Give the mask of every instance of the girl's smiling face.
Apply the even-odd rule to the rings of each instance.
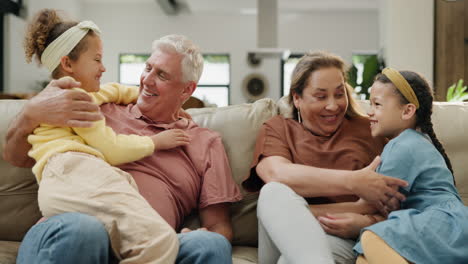
[[[85,51],[81,53],[76,61],[70,61],[71,73],[68,74],[83,85],[80,86],[85,90],[89,92],[95,92],[99,91],[100,87],[100,79],[102,75],[106,70],[102,62],[103,51],[102,46],[102,42],[99,36],[95,35],[88,35],[85,40],[87,45]]]
[[[404,130],[410,127],[407,119],[405,115],[406,113],[406,105],[401,103],[401,98],[396,91],[396,87],[391,83],[384,83],[377,81],[371,86],[370,102],[371,106],[369,112],[371,133],[373,137],[380,136],[390,138],[394,138]]]

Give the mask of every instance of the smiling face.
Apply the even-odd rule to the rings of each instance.
[[[99,36],[92,34],[94,35],[89,35],[83,40],[87,41],[86,46],[86,50],[82,53],[81,53],[76,61],[70,60],[70,72],[67,74],[81,83],[83,89],[89,92],[95,92],[99,91],[100,87],[100,79],[102,75],[106,70],[102,62],[103,51],[102,46],[102,42]]]
[[[300,112],[303,125],[314,134],[322,136],[329,136],[336,131],[343,121],[348,106],[348,102],[343,74],[340,69],[333,67],[328,67],[317,70],[311,73],[301,96],[297,94],[293,95],[294,104]]]
[[[179,110],[184,102],[190,97],[196,87],[196,83],[192,81],[184,82],[183,79],[181,63],[183,56],[170,49],[162,49],[160,48],[153,51],[151,57],[147,60],[145,68],[140,78],[140,95],[137,102],[137,106],[143,115],[156,122],[164,122],[168,123],[177,120]]]
[[[369,112],[371,133],[373,137],[380,136],[389,138],[393,138],[399,135],[404,130],[414,126],[414,113],[408,113],[408,105],[402,104],[401,97],[397,94],[395,86],[391,83],[384,83],[377,81],[371,87],[370,101],[371,107]]]

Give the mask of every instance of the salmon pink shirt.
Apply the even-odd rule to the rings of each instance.
[[[241,196],[238,186],[233,180],[227,156],[219,134],[206,128],[201,128],[191,120],[180,119],[172,123],[156,123],[143,116],[136,105],[129,105],[125,106],[113,104],[107,104],[100,107],[106,118],[106,124],[114,129],[115,133],[150,136],[168,129],[183,129],[190,135],[191,141],[189,145],[155,152],[151,155],[138,161],[125,164],[118,166],[123,170],[131,174],[137,183],[140,193],[161,216],[175,229],[180,228],[185,216],[193,210],[201,209],[214,204],[239,201]]]
[[[295,120],[278,115],[265,122],[258,133],[253,161],[252,160],[250,173],[242,183],[244,188],[249,191],[258,191],[263,186],[264,182],[256,173],[256,167],[263,157],[276,156],[285,158],[293,163],[298,164],[321,168],[341,170],[359,170],[370,164],[375,157],[380,154],[386,142],[385,138],[372,138],[370,131],[370,121],[365,117],[346,117],[335,133],[329,136],[323,136],[315,135],[301,124]],[[342,196],[328,197],[315,197],[306,199],[311,204],[322,204],[336,202],[344,202],[357,200],[359,198],[351,194]]]

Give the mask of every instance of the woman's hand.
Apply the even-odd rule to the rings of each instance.
[[[375,205],[375,206],[382,214],[387,215],[390,211],[394,210],[399,206],[399,202],[405,200],[405,196],[398,191],[399,187],[405,187],[409,184],[405,181],[397,178],[382,175],[375,172],[375,170],[380,163],[380,157],[376,157],[372,163],[363,169],[355,171],[352,177],[349,177],[349,183],[354,194]]]
[[[356,239],[359,235],[362,228],[369,226],[375,223],[375,220],[371,217],[365,215],[354,213],[338,213],[334,214],[326,214],[326,216],[318,217],[318,221],[326,233],[337,236],[342,238],[351,239]]]

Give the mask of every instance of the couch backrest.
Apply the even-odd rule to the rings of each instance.
[[[468,103],[449,103],[435,102],[433,109],[433,121],[435,133],[443,145],[451,161],[457,188],[465,204],[468,205]]]
[[[200,126],[212,129],[221,133],[235,181],[238,185],[247,174],[253,154],[253,150],[258,130],[264,121],[277,114],[276,103],[270,99],[264,99],[251,104],[243,104],[219,108],[212,108],[190,109],[188,111]],[[34,177],[30,169],[17,168],[1,159],[0,164],[1,175],[0,180],[0,216],[0,240],[7,240],[20,241],[28,229],[41,217],[37,204],[37,185]],[[243,189],[244,199],[232,206],[232,213],[234,229],[234,244],[257,246],[257,233],[256,206],[257,194],[246,193]],[[2,113],[0,120],[0,135],[2,139],[0,143],[0,151],[3,151],[4,140],[9,123],[19,112],[24,105],[26,101],[22,100],[0,100],[0,113]]]
[[[2,158],[0,161],[0,240],[20,241],[26,232],[41,216],[37,204],[37,186],[35,178],[30,169],[18,168],[13,166],[6,162]],[[24,100],[0,100],[0,111],[1,115],[0,120],[0,151],[3,151],[4,141],[8,125],[21,109],[26,101]]]
[[[257,134],[259,129],[264,122],[277,114],[277,108],[275,102],[270,99],[261,99],[252,104],[240,104],[227,107],[215,108],[187,109],[194,121],[202,127],[209,128],[220,133],[228,156],[234,180],[239,186],[243,179],[247,176],[253,156],[253,152]],[[244,196],[243,200],[233,205],[231,210],[234,235],[233,243],[236,245],[246,245],[257,246],[257,228],[256,205],[258,194],[248,193],[241,188],[241,190]],[[186,223],[186,225],[191,225],[191,223]]]
[[[290,108],[283,97],[277,104],[270,99],[263,99],[251,104],[244,104],[218,108],[189,109],[188,111],[200,126],[212,129],[220,133],[229,159],[235,182],[239,184],[248,172],[253,154],[253,150],[257,134],[262,123],[278,113],[286,115],[290,114]],[[15,168],[1,159],[0,164],[0,240],[21,240],[27,230],[31,226],[39,219],[40,215],[37,205],[37,187],[34,177],[29,169]],[[468,103],[434,103],[434,117],[435,131],[443,143],[452,162],[457,182],[457,186],[466,205],[468,202]],[[234,234],[234,245],[257,245],[257,229],[256,208],[257,194],[246,193],[243,189],[244,200],[233,205],[232,211]],[[4,139],[8,125],[12,119],[20,110],[26,101],[19,100],[0,100],[0,138],[0,151],[3,151]]]

